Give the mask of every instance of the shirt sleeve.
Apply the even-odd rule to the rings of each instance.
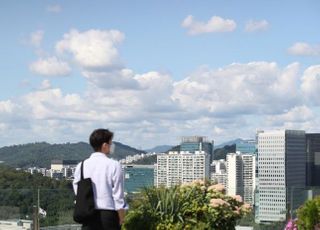
[[[126,209],[128,209],[128,207],[125,201],[124,196],[124,185],[122,168],[120,163],[118,162],[117,162],[114,173],[113,178],[113,184],[112,193],[114,201],[115,206],[115,210]]]
[[[74,179],[72,185],[73,183],[73,188],[75,196],[77,193],[77,189],[78,185],[77,184],[80,180],[81,174],[80,176],[81,171],[80,173],[81,167],[80,168],[81,164],[80,162],[76,167],[74,174]]]

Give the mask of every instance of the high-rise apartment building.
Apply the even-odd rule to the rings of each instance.
[[[241,156],[239,153],[230,153],[226,155],[227,169],[227,194],[230,195],[239,195],[243,196],[243,166]]]
[[[254,204],[254,195],[256,184],[256,156],[253,154],[241,154],[243,170],[242,174],[243,178],[243,198],[244,202],[252,204]]]
[[[252,204],[254,203],[255,178],[256,160],[256,156],[253,154],[243,154],[239,152],[235,153],[231,153],[227,154],[227,158],[226,162],[227,166],[227,195],[242,195],[244,202]]]
[[[226,187],[227,185],[227,180],[226,165],[226,161],[222,159],[220,160],[215,160],[211,163],[210,170],[210,177],[212,182],[222,184]]]
[[[209,160],[210,156],[206,152],[202,151],[196,151],[192,153],[188,151],[182,151],[178,152],[170,152],[167,154],[161,154],[157,155],[157,163],[155,166],[155,186],[163,186],[170,187],[179,184],[193,181],[199,179],[204,180],[209,178],[209,166],[210,162]]]
[[[306,180],[306,137],[304,131],[296,130],[281,130],[279,131],[270,131],[260,132],[258,135],[258,174],[259,178],[258,193],[259,206],[257,207],[256,222],[261,223],[267,223],[281,221],[285,220],[289,210],[297,208],[303,201],[303,196],[299,195],[299,191],[305,186]]]

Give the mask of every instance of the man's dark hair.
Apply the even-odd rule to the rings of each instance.
[[[109,143],[112,139],[114,134],[107,129],[95,129],[90,136],[89,140],[90,144],[94,150],[95,151],[100,151],[103,143]]]

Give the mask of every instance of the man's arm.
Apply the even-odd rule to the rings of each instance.
[[[81,175],[80,174],[80,167],[81,163],[79,163],[76,167],[74,174],[74,179],[72,185],[73,183],[73,188],[75,196],[77,193],[77,189],[78,185],[77,184],[80,180]]]
[[[127,209],[127,205],[124,198],[124,189],[123,174],[121,166],[121,164],[117,162],[113,178],[113,187],[112,189],[115,208],[117,210],[119,217],[119,221],[121,225],[124,221],[125,215],[125,210]]]

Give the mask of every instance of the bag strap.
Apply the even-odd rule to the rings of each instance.
[[[83,159],[81,166],[81,180],[84,180],[83,171],[84,160]]]

